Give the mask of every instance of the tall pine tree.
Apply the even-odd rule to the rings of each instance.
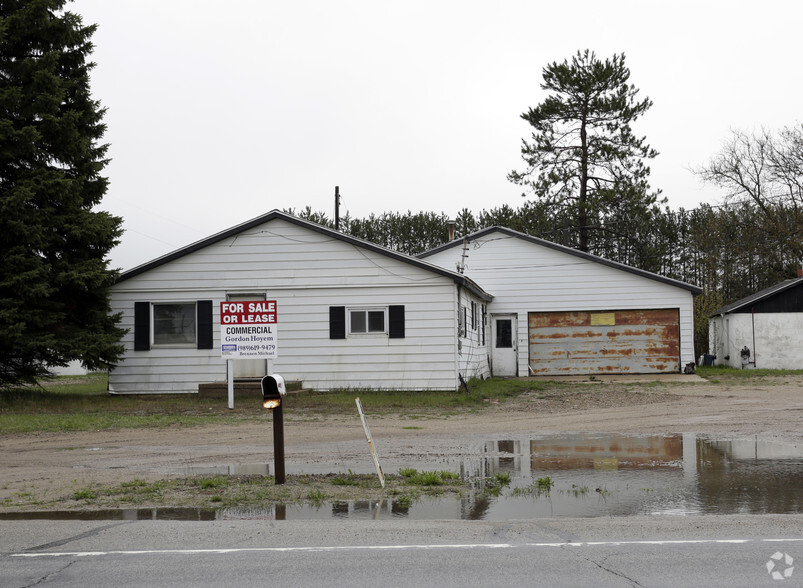
[[[523,140],[521,154],[528,168],[523,172],[511,171],[508,179],[531,190],[554,214],[566,220],[575,235],[570,244],[582,251],[592,251],[594,235],[605,241],[608,237],[600,233],[615,229],[610,221],[616,217],[623,232],[641,216],[655,214],[658,194],[650,192],[648,181],[649,169],[644,162],[658,155],[644,140],[632,134],[631,123],[644,114],[653,103],[648,99],[636,101],[638,90],[628,82],[630,75],[623,53],[601,62],[593,52],[586,50],[561,63],[554,62],[544,68],[542,88],[550,93],[542,103],[521,115],[533,128],[531,141]]]
[[[122,219],[95,209],[107,190],[107,179],[101,176],[108,146],[102,143],[104,110],[90,95],[89,73],[94,64],[86,60],[93,47],[90,40],[96,26],[84,26],[80,17],[64,10],[65,0],[1,0],[0,5],[0,387],[32,381],[44,373],[46,366],[58,366],[77,359],[92,370],[113,364],[121,356],[119,317],[109,314],[109,288],[117,274],[109,268],[108,253],[120,238]]]

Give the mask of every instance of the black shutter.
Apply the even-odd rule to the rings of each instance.
[[[346,339],[346,325],[345,306],[339,306],[337,307],[329,307],[329,317],[330,339]]]
[[[135,302],[134,307],[134,351],[150,350],[150,302]]]
[[[197,349],[213,349],[213,304],[211,300],[201,300],[197,302]]]
[[[389,338],[405,338],[405,309],[404,305],[395,305],[393,306],[389,306]]]

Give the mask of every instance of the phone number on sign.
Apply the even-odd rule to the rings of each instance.
[[[277,347],[274,345],[239,345],[238,348],[241,351],[272,351]]]

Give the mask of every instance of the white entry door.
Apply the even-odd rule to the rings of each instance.
[[[256,359],[237,359],[233,360],[234,368],[234,375],[235,379],[260,379],[267,375],[267,360],[258,358]],[[231,294],[227,296],[229,301],[246,301],[265,300],[265,295],[246,294],[242,295],[238,294]]]
[[[492,333],[492,375],[496,377],[514,377],[518,375],[517,364],[517,317],[514,313],[507,315],[492,315],[493,328]]]

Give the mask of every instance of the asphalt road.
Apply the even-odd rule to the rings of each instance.
[[[0,585],[7,587],[40,586],[372,586],[769,586],[803,586],[803,515],[664,517],[635,517],[497,522],[473,521],[222,521],[200,522],[158,521],[0,521]],[[785,578],[773,579],[771,572],[776,572]]]

